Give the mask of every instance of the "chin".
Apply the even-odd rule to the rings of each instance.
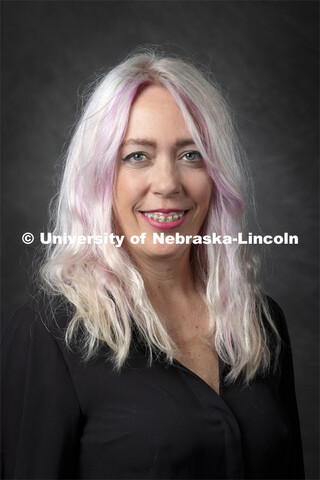
[[[133,256],[139,256],[140,259],[144,257],[150,260],[160,260],[173,259],[178,258],[185,253],[189,246],[172,244],[173,245],[163,244],[158,244],[154,245],[154,244],[149,245],[140,245],[140,248],[136,249],[131,249]]]

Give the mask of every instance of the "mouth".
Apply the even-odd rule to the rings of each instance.
[[[152,226],[159,229],[170,229],[175,228],[182,224],[186,217],[189,210],[182,210],[158,209],[160,210],[140,211],[138,212],[142,217],[148,223]]]

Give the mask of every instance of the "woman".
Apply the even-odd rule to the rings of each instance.
[[[83,112],[70,144],[55,214],[55,235],[85,236],[87,241],[50,244],[41,272],[45,292],[15,314],[5,334],[4,351],[5,380],[3,408],[4,414],[4,478],[163,478],[168,479],[303,478],[303,464],[289,340],[284,317],[277,304],[262,294],[257,280],[258,263],[244,244],[192,243],[185,241],[211,234],[235,236],[244,229],[245,180],[228,111],[216,87],[192,66],[179,59],[166,57],[153,51],[146,51],[132,56],[105,75],[93,92]]]

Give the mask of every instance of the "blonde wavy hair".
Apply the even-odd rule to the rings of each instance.
[[[53,212],[54,235],[99,235],[114,233],[112,214],[113,187],[119,148],[125,134],[131,105],[136,95],[147,84],[160,84],[168,90],[180,108],[188,128],[205,162],[214,185],[210,209],[199,234],[235,235],[246,231],[245,218],[245,186],[249,177],[243,165],[232,123],[225,101],[213,81],[190,63],[174,57],[169,57],[159,50],[145,49],[131,55],[96,82],[80,117],[66,153],[64,172]],[[138,331],[148,348],[150,365],[155,352],[163,352],[168,362],[172,362],[178,349],[162,324],[146,293],[142,276],[125,249],[103,244],[68,244],[47,245],[46,257],[41,268],[42,288],[52,296],[61,295],[72,305],[72,317],[65,334],[68,346],[81,332],[83,357],[88,359],[97,352],[102,343],[107,343],[111,350],[115,368],[120,370],[128,355],[134,328]],[[279,337],[258,281],[259,263],[247,245],[235,243],[231,245],[192,245],[191,266],[197,286],[207,305],[213,342],[220,358],[230,366],[227,381],[233,381],[241,375],[247,383],[260,371],[264,372],[269,368],[271,358],[266,325],[271,326],[277,340],[276,355],[279,351]]]

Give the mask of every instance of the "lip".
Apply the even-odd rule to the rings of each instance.
[[[146,213],[152,213],[157,212],[164,213],[177,212],[181,212],[185,211],[185,214],[180,218],[171,222],[159,222],[150,218],[149,218],[142,213],[142,211],[139,211],[140,216],[149,224],[153,227],[158,229],[161,230],[167,230],[175,228],[181,225],[185,220],[189,211],[190,210],[172,209],[159,209],[155,210],[143,211]]]

